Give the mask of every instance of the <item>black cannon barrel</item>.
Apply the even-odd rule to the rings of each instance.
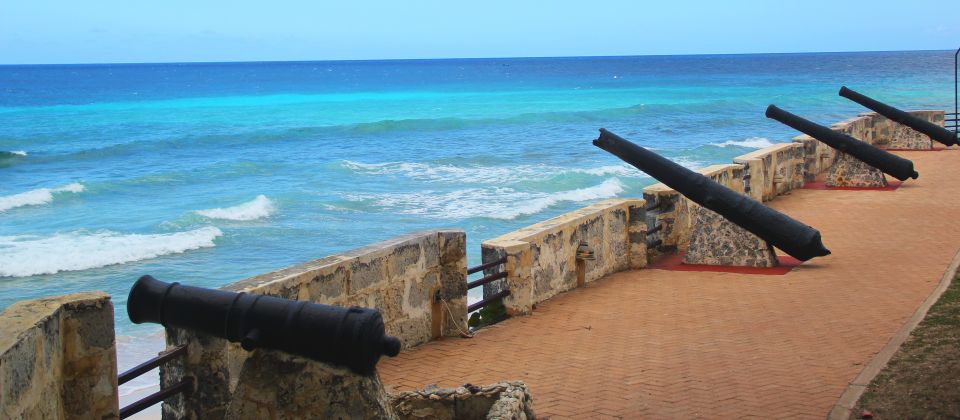
[[[377,310],[355,307],[347,308],[286,299],[268,296],[209,289],[163,282],[147,275],[139,278],[130,290],[127,305],[128,317],[135,323],[149,322],[201,332],[239,343],[248,351],[258,348],[274,349],[324,362],[345,366],[360,374],[372,374],[381,355],[395,356],[399,353],[401,344],[397,338],[385,335],[383,319]]]
[[[661,156],[622,138],[604,129],[600,129],[600,137],[593,141],[594,145],[616,156],[679,192],[689,199],[706,208],[719,214],[731,222],[753,233],[770,244],[798,259],[804,261],[820,256],[829,255],[830,251],[823,246],[819,231],[766,206],[746,196],[739,194],[700,174],[685,168]]]
[[[909,127],[928,136],[932,139],[948,146],[958,144],[957,135],[949,130],[909,114],[901,110],[870,98],[846,87],[842,86],[839,92],[840,96],[847,98],[864,106],[878,113],[891,120]]]
[[[766,117],[773,119],[804,133],[820,141],[841,152],[846,153],[883,172],[903,181],[909,178],[917,179],[918,175],[911,161],[878,148],[852,137],[835,131],[827,127],[817,124],[779,108],[774,105],[769,105],[765,113]]]

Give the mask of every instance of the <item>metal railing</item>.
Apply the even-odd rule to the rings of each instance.
[[[960,90],[958,90],[958,74],[960,74],[960,66],[958,66],[958,58],[960,58],[960,48],[958,48],[955,54],[954,60],[955,68],[955,108],[953,113],[945,113],[944,123],[944,127],[949,130],[953,130],[956,135],[958,132],[958,118],[960,118],[960,95]]]
[[[122,419],[131,416],[172,396],[193,390],[194,380],[192,377],[185,377],[183,380],[172,386],[151,394],[120,409],[119,416]],[[156,357],[140,364],[118,375],[118,385],[121,385],[146,373],[176,358],[187,355],[187,345],[182,345],[163,352]]]
[[[475,311],[497,300],[510,295],[510,290],[507,288],[495,294],[485,298],[480,301],[468,306],[468,313]],[[494,274],[488,275],[480,279],[468,282],[468,290],[484,285],[497,280],[506,278],[508,276],[507,271],[503,270]],[[502,258],[467,269],[467,275],[483,271],[506,263],[508,257],[504,256]]]

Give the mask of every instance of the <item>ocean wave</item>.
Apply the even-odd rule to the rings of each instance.
[[[248,221],[268,217],[276,211],[276,207],[274,203],[264,195],[259,195],[251,201],[235,206],[223,208],[217,208],[195,211],[195,213],[208,218],[238,221]]]
[[[710,145],[718,147],[724,147],[733,146],[749,148],[759,149],[775,145],[769,139],[761,137],[751,137],[746,139],[738,141],[733,140],[729,140],[722,143],[711,143]]]
[[[0,196],[0,212],[19,207],[52,203],[55,194],[60,193],[79,193],[84,191],[85,187],[79,183],[72,183],[56,188],[42,188],[7,196]]]
[[[550,193],[540,192],[525,192],[506,187],[490,188],[474,188],[442,193],[428,191],[415,193],[357,194],[347,195],[345,199],[355,202],[368,202],[379,209],[404,214],[417,215],[441,219],[461,219],[482,217],[505,220],[510,220],[525,215],[537,214],[554,205],[564,201],[581,202],[615,197],[625,189],[623,184],[618,178],[610,178],[597,185],[585,188]]]
[[[28,156],[28,152],[20,150],[16,150],[14,151],[0,151],[0,158],[9,157],[24,157]]]
[[[195,230],[165,234],[125,234],[109,231],[102,231],[91,233],[80,231],[43,237],[33,235],[11,236],[0,237],[0,277],[22,277],[66,271],[77,271],[150,259],[165,255],[181,253],[191,250],[215,246],[214,239],[224,234],[216,227],[205,227]]]
[[[596,176],[641,177],[647,176],[631,166],[624,164],[602,166],[591,168],[567,168],[542,164],[536,165],[497,166],[436,164],[413,162],[366,163],[344,160],[339,164],[344,168],[354,172],[370,175],[398,175],[418,180],[435,182],[495,184],[499,185],[530,181],[539,181],[569,174],[584,174]]]

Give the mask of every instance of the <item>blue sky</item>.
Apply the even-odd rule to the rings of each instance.
[[[960,0],[927,1],[758,1],[740,0],[718,1],[505,1],[409,0],[405,1],[243,0],[157,1],[119,0],[1,0],[0,5],[0,64],[140,62],[230,61],[492,57],[740,53],[951,49],[960,48]]]

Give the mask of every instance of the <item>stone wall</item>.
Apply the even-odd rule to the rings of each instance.
[[[0,418],[34,418],[97,419],[118,417],[117,373],[113,308],[109,296],[101,292],[85,292],[63,296],[17,302],[0,315]]]
[[[804,184],[805,153],[803,144],[793,143],[782,143],[774,145],[734,158],[734,162],[743,166],[749,175],[749,194],[752,198],[765,202],[773,199],[792,190],[802,188]]]
[[[492,419],[533,420],[535,416],[532,405],[532,399],[524,382],[501,382],[487,386],[477,386],[466,384],[455,389],[440,389],[429,387],[423,390],[401,393],[390,397],[390,402],[398,418],[405,420],[469,420]]]
[[[928,149],[933,147],[936,143],[927,136],[903,125],[899,124],[873,112],[860,114],[860,118],[866,118],[870,122],[862,127],[850,127],[846,133],[860,139],[877,145],[896,149],[900,148],[915,149]],[[923,120],[942,126],[944,122],[944,110],[916,110],[908,113]]]
[[[669,249],[685,246],[689,240],[698,205],[662,183],[658,183],[644,188],[644,200],[648,203],[647,222],[647,229],[651,230],[658,226],[663,226],[657,232],[649,237],[650,241],[661,240],[661,247]],[[744,192],[746,186],[751,184],[745,183],[744,177],[746,173],[744,165],[734,164],[714,165],[701,169],[700,173],[717,182],[737,192]],[[756,179],[762,179],[761,176],[753,176],[747,180],[756,183]],[[758,186],[753,190],[759,190]]]
[[[377,309],[383,316],[387,334],[398,337],[406,348],[431,340],[434,314],[442,318],[440,328],[442,335],[459,335],[460,329],[466,330],[466,246],[465,233],[459,229],[414,233],[362,248],[258,276],[225,286],[225,290],[260,294],[341,306],[359,306]],[[161,369],[161,381],[164,387],[174,385],[187,375],[197,378],[197,392],[187,397],[180,396],[169,399],[163,406],[164,418],[230,418],[234,414],[258,413],[273,405],[284,406],[292,396],[280,391],[270,394],[256,391],[273,375],[273,380],[288,385],[291,393],[304,393],[319,401],[338,401],[371,394],[380,383],[344,370],[298,358],[275,355],[270,357],[257,356],[261,351],[248,352],[222,339],[169,327],[167,331],[168,345],[188,344],[188,358],[167,363]],[[437,294],[446,302],[442,311],[438,311],[433,299]],[[353,417],[358,411],[343,411]],[[340,415],[331,410],[330,416]],[[300,380],[294,377],[313,378]]]
[[[508,257],[506,265],[488,270],[487,275],[506,269],[508,277],[485,288],[484,294],[488,296],[508,286],[512,295],[503,300],[510,314],[522,314],[530,312],[534,305],[559,293],[577,287],[575,253],[581,241],[585,241],[595,251],[596,261],[586,261],[585,281],[591,282],[613,272],[643,268],[646,264],[644,200],[626,199],[610,199],[521,229],[482,243],[482,257],[484,262],[493,261],[504,256]]]

